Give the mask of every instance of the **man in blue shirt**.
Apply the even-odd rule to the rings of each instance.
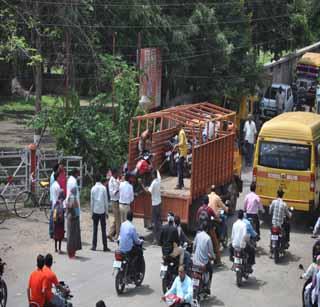
[[[180,300],[180,303],[176,306],[179,307],[191,307],[191,305],[193,297],[193,288],[192,281],[190,277],[186,275],[185,271],[183,266],[180,266],[178,271],[179,275],[175,278],[174,282],[171,287],[167,292],[162,298],[165,302],[167,296],[170,294],[176,295]]]
[[[122,254],[129,254],[129,258],[132,259],[137,255],[139,260],[142,256],[142,251],[138,246],[142,244],[143,240],[139,239],[138,235],[137,234],[135,226],[132,223],[133,218],[133,214],[131,210],[127,214],[127,220],[121,224],[120,230],[119,241],[119,248]]]
[[[245,218],[244,216],[243,221],[246,224],[247,228],[247,233],[249,237],[249,239],[246,245],[245,251],[246,250],[247,252],[249,257],[248,258],[248,264],[252,265],[251,266],[255,264],[255,248],[252,244],[251,239],[255,239],[257,236],[257,234],[253,227],[251,223],[247,218],[245,214]]]

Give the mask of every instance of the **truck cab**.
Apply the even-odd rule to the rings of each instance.
[[[285,93],[284,113],[285,112],[287,112],[292,111],[293,105],[293,96],[291,86],[286,84],[277,83],[273,83],[272,85],[268,87],[260,102],[260,117],[264,119],[268,119],[272,118],[277,115],[278,115],[278,111],[276,103],[276,95],[279,90],[280,86]]]

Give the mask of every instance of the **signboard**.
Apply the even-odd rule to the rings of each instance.
[[[155,108],[160,107],[161,103],[161,90],[162,72],[161,53],[159,48],[144,48],[140,50],[140,68],[141,72],[140,83],[140,91],[139,89],[140,100],[146,104],[146,109],[151,109]],[[145,102],[148,101],[148,103]]]

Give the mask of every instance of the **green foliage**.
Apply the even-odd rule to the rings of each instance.
[[[127,155],[128,133],[128,129],[130,118],[134,115],[137,110],[138,98],[138,90],[136,81],[138,74],[134,67],[130,66],[118,58],[114,58],[106,55],[101,58],[104,64],[101,68],[101,74],[106,81],[110,81],[114,73],[117,73],[115,80],[116,116],[115,124],[112,121],[111,110],[107,99],[109,95],[100,95],[95,99],[86,107],[80,107],[80,101],[78,96],[74,93],[67,98],[67,102],[61,103],[53,108],[45,109],[34,118],[31,124],[34,128],[39,128],[48,127],[55,138],[58,150],[63,150],[65,154],[82,156],[84,160],[89,166],[93,166],[95,170],[105,170],[109,167],[118,166],[125,161]]]

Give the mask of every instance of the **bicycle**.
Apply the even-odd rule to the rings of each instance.
[[[8,209],[6,200],[0,193],[0,224],[2,224],[8,216],[9,214],[9,209]]]
[[[44,211],[45,216],[49,221],[50,217],[51,205],[49,198],[49,187],[50,183],[46,181],[39,181],[41,189],[42,187],[42,192],[39,198],[37,196],[33,191],[27,190],[21,192],[16,196],[14,204],[14,210],[16,215],[21,218],[25,218],[30,217],[37,208],[41,211]]]
[[[1,257],[0,260],[0,307],[6,307],[7,301],[7,294],[8,294],[7,290],[7,286],[2,276],[4,272],[4,266],[7,265],[3,262],[2,261]]]

